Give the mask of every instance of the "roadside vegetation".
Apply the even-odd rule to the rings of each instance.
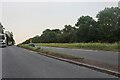
[[[65,48],[69,48],[82,49],[86,49],[99,50],[112,51],[116,51],[116,53],[119,49],[120,50],[119,46],[118,48],[118,43],[39,43],[35,45],[39,46],[43,46],[56,47]]]
[[[82,16],[78,18],[77,22],[73,26],[69,24],[65,25],[63,29],[48,29],[44,30],[42,34],[40,35],[38,35],[32,38],[27,39],[27,40],[20,44],[29,44],[31,39],[33,43],[39,43],[36,45],[45,46],[61,47],[74,48],[79,48],[90,49],[107,50],[114,51],[118,51],[119,47],[118,43],[120,42],[119,31],[120,33],[120,8],[118,7],[112,7],[110,8],[106,8],[98,13],[96,16],[96,20],[88,15],[86,16]]]
[[[39,54],[53,58],[58,59],[59,58],[73,60],[71,61],[75,61],[87,64],[96,66],[111,70],[116,71],[118,71],[118,66],[108,64],[102,63],[97,61],[89,60],[85,58],[73,55],[68,54],[58,53],[46,50],[47,49],[42,49],[38,46],[33,47],[28,44],[18,44],[20,45],[16,45],[19,47],[30,50],[37,52]],[[55,58],[56,56],[57,58]]]
[[[39,54],[43,54],[43,55],[51,55],[51,56],[59,57],[59,58],[65,58],[65,59],[76,60],[76,61],[82,61],[84,58],[82,58],[78,56],[75,56],[75,55],[68,55],[68,54],[63,54],[63,53],[55,53],[55,52],[52,52],[47,50],[41,49],[39,46],[35,46],[35,47],[29,46],[28,44],[22,44],[22,45],[18,45],[19,47],[38,52]],[[40,52],[40,53],[39,52]]]
[[[20,44],[16,46],[27,49],[34,51],[39,52],[40,48],[41,47],[34,47],[30,46],[27,44]]]

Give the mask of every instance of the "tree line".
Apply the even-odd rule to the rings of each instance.
[[[87,16],[81,16],[75,24],[74,26],[69,25],[65,25],[63,29],[59,30],[61,29],[51,29],[53,30],[47,29],[43,31],[42,35],[38,36],[40,35],[34,36],[36,37],[31,38],[33,43],[68,43],[85,42],[104,42],[111,43],[120,41],[119,33],[120,29],[120,8],[118,7],[113,7],[109,8],[105,8],[105,9],[101,11],[96,15],[97,21],[92,18],[93,17]],[[30,41],[30,39],[26,40],[23,44],[29,43]]]

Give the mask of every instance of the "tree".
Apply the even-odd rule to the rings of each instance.
[[[61,30],[57,29],[53,29],[52,31],[56,33],[61,34]]]
[[[76,33],[78,41],[81,42],[86,42],[95,41],[97,36],[97,27],[96,22],[92,17],[88,16],[81,16],[78,20],[78,22],[74,25],[78,27],[77,33]]]
[[[46,33],[50,32],[52,30],[49,29],[47,29],[43,31],[43,34]]]
[[[120,8],[116,7],[112,7],[110,8],[106,8],[98,13],[96,16],[96,18],[99,20],[95,21],[92,17],[88,16],[82,16],[80,17],[75,25],[75,27],[73,27],[70,25],[65,25],[63,29],[62,30],[56,29],[51,30],[49,29],[44,30],[41,36],[36,36],[32,39],[36,42],[39,42],[54,43],[52,42],[57,43],[63,43],[80,42],[99,42],[97,41],[104,42],[116,42],[120,41],[119,33],[120,31]],[[29,40],[25,41],[28,42],[28,41]]]
[[[29,44],[30,42],[30,38],[25,41],[20,44]]]
[[[75,42],[75,38],[76,40],[75,35],[76,28],[71,26],[72,25],[65,25],[63,29],[62,30],[62,42],[67,43],[71,42]]]
[[[62,31],[59,29],[54,29],[51,31],[55,33],[57,38],[55,42],[60,43],[62,42]]]
[[[4,33],[4,28],[2,24],[0,22],[0,33],[4,34],[2,33]]]
[[[120,8],[116,7],[112,7],[110,8],[106,8],[98,13],[96,17],[98,18],[98,23],[100,36],[99,34],[100,38],[100,40],[103,42],[114,42],[119,40],[118,37],[118,31],[120,31],[120,23],[119,25],[120,21],[119,18],[120,20]]]
[[[41,36],[37,35],[36,36],[32,38],[32,42],[35,43],[40,43],[40,37]]]
[[[44,33],[40,36],[40,40],[41,42],[52,43],[59,42],[59,40],[60,30],[56,29],[55,30],[46,29],[46,30],[42,32]]]
[[[6,38],[7,42],[6,40],[7,44],[7,45],[14,45],[15,43],[15,41],[13,37],[13,33],[8,31],[6,31],[5,33],[7,40]],[[9,44],[9,43],[10,43],[11,44]]]

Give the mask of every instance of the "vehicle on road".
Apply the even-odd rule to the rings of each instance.
[[[6,47],[7,46],[6,41],[6,35],[4,34],[0,34],[0,47]]]
[[[35,47],[35,44],[33,43],[29,43],[29,46]]]

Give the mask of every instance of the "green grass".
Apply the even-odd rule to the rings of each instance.
[[[16,46],[20,47],[34,51],[35,51],[39,52],[40,48],[41,47],[32,47],[27,44],[20,44],[22,45],[18,45]]]
[[[55,47],[68,48],[72,48],[85,49],[99,50],[112,51],[120,51],[120,47],[118,47],[118,43],[38,43],[35,45],[40,46],[44,46]]]
[[[68,54],[60,53],[53,52],[43,49],[41,49],[40,52],[45,54],[54,56],[62,58],[70,59],[75,60],[82,60],[85,59],[78,56]]]

